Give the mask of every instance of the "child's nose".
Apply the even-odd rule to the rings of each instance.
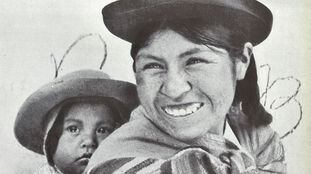
[[[83,148],[87,148],[96,149],[98,145],[98,143],[96,139],[95,135],[94,135],[90,133],[90,134],[85,135],[82,140],[81,147]]]

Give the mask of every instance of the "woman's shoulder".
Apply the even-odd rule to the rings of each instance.
[[[34,174],[63,174],[55,168],[46,163],[47,164],[42,165],[41,167],[36,170]]]

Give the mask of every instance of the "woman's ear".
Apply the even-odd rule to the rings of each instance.
[[[235,60],[236,76],[237,80],[243,80],[244,78],[249,65],[251,56],[253,53],[253,45],[249,42],[248,42],[244,44],[243,52],[241,56],[236,59]]]

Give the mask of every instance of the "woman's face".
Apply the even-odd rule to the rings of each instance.
[[[195,138],[199,138],[207,132],[215,134],[222,134],[226,114],[231,106],[234,96],[236,83],[235,64],[229,56],[228,52],[224,49],[195,44],[179,34],[171,30],[164,30],[154,33],[149,39],[148,45],[140,49],[136,57],[136,78],[138,89],[139,98],[150,119],[165,132],[178,139],[184,141],[189,141]]]

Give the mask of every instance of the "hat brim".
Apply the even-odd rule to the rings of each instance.
[[[220,23],[232,30],[240,32],[247,37],[246,39],[254,45],[257,45],[267,38],[271,30],[273,20],[271,11],[265,6],[257,1],[235,0],[237,1],[211,0],[162,0],[158,1],[150,0],[120,0],[105,6],[102,11],[104,22],[109,31],[118,37],[132,43],[136,40],[143,28],[153,23],[158,22],[164,19],[169,20],[181,20],[202,19],[208,21],[215,21]]]
[[[21,107],[17,115],[14,129],[17,140],[25,147],[37,153],[43,154],[43,145],[45,133],[45,127],[44,127],[47,115],[55,106],[70,98],[85,97],[108,97],[113,98],[124,104],[124,106],[130,111],[134,109],[139,103],[137,95],[136,86],[133,84],[121,81],[106,79],[96,79],[80,78],[64,81],[58,81],[50,83],[44,86],[27,98]]]

